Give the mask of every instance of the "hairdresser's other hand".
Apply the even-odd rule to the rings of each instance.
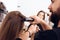
[[[40,30],[38,26],[36,25],[31,25],[28,30],[29,31],[31,35],[35,33]]]
[[[37,16],[33,15],[35,16],[31,16],[29,17],[34,19],[34,21],[30,23],[32,24],[36,24],[40,23],[41,19]]]
[[[19,34],[19,38],[21,38],[23,40],[27,40],[29,37],[30,36],[35,33],[38,31],[36,30],[39,30],[37,25],[31,25],[28,30],[29,31],[27,31],[23,33],[22,32]]]

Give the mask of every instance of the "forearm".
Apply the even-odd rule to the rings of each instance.
[[[51,30],[53,28],[51,26],[47,24],[44,20],[41,20],[40,23],[44,31],[45,30]]]

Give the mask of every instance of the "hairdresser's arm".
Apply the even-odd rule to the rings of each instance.
[[[35,16],[31,16],[32,19],[33,17],[34,21],[30,23],[35,24],[39,24],[37,23],[41,24],[41,25],[44,31],[45,30],[51,30],[53,28],[51,26],[47,24],[44,20],[40,19],[39,17],[34,15]]]

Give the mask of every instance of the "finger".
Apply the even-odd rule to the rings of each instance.
[[[40,26],[35,25],[36,27],[36,32],[38,32],[40,30],[39,27]]]
[[[33,19],[37,16],[35,15],[29,17],[32,18],[33,18]]]

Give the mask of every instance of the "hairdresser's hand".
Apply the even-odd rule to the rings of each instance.
[[[37,16],[33,15],[35,16],[29,16],[34,19],[34,21],[30,23],[32,24],[36,24],[41,23],[39,22],[43,19],[41,19]]]
[[[38,26],[36,25],[31,25],[28,30],[30,33],[31,36],[33,34],[40,30]]]
[[[41,25],[44,31],[45,30],[51,30],[53,28],[51,26],[47,24],[44,20],[41,19],[37,16],[32,16],[30,17],[34,19],[34,21],[30,23],[35,24],[39,24],[37,23],[41,24]]]
[[[38,31],[36,30],[39,30],[37,25],[31,25],[28,30],[29,31],[27,31],[23,33],[22,32],[19,34],[19,38],[21,38],[23,40],[27,40],[29,37],[30,36],[35,33]]]

